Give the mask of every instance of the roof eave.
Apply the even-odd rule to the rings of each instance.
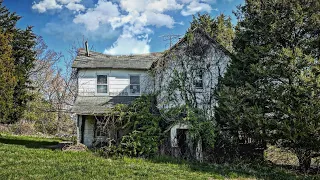
[[[120,69],[124,70],[122,69],[129,70],[149,70],[150,68],[151,67],[145,68],[133,68],[117,67],[105,67],[101,66],[97,67],[91,67],[93,66],[89,67],[73,66],[72,67],[72,68],[83,69]]]

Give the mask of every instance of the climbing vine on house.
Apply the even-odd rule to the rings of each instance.
[[[190,29],[186,34],[184,39],[179,42],[179,44],[166,53],[163,58],[158,61],[158,65],[155,71],[156,81],[159,82],[157,87],[155,87],[160,103],[157,105],[164,111],[161,111],[162,116],[167,124],[173,125],[182,124],[187,126],[188,135],[194,150],[201,144],[203,152],[209,151],[213,149],[217,132],[216,127],[216,123],[214,117],[214,113],[216,105],[216,95],[215,91],[218,84],[218,80],[224,73],[228,64],[228,59],[226,59],[227,51],[220,45],[206,32],[200,26],[195,29]]]
[[[153,104],[154,104],[154,95],[149,95],[147,96],[142,96],[137,99],[130,105],[125,105],[121,104],[116,106],[112,111],[107,113],[103,120],[105,122],[103,125],[103,130],[107,136],[107,142],[103,145],[104,154],[108,156],[113,155],[125,155],[133,157],[147,157],[155,155],[161,142],[161,130],[159,125],[161,118],[159,113]],[[115,135],[120,132],[122,133],[122,137]]]

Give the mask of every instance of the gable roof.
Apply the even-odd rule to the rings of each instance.
[[[219,49],[231,58],[233,59],[236,58],[233,54],[218,42],[217,42],[215,38],[210,36],[206,31],[202,29],[197,27],[191,31],[194,35],[194,33],[198,33],[200,34],[204,37],[208,39],[211,43],[216,44]],[[185,34],[181,39],[170,48],[163,53],[162,56],[163,57],[165,57],[169,54],[165,52],[167,52],[169,52],[175,49],[181,44],[187,41],[187,34]],[[151,66],[152,68],[156,67],[156,65],[160,59],[159,57],[158,59],[153,62]]]
[[[137,97],[138,96],[113,96],[115,97],[109,96],[78,96],[71,111],[73,113],[85,115],[101,114],[105,114],[113,108],[118,104],[127,104],[127,105],[133,102]]]
[[[103,68],[124,69],[130,69],[145,70],[149,69],[154,61],[160,57],[164,53],[151,53],[147,54],[131,55],[118,55],[120,56],[112,55],[108,55],[96,52],[90,51],[90,55],[88,56],[87,57],[85,49],[80,48],[78,52],[77,56],[73,63],[72,67],[75,68]]]

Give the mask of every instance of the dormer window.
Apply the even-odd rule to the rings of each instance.
[[[140,95],[140,76],[138,75],[130,75],[130,94],[133,95]]]
[[[97,75],[97,93],[105,94],[108,93],[108,80],[107,75]]]
[[[199,70],[201,71],[197,71],[195,75],[194,84],[196,89],[203,89],[203,71]]]

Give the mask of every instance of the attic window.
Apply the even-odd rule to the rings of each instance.
[[[200,71],[197,71],[195,76],[194,83],[196,89],[203,89],[203,73],[200,69]]]
[[[107,75],[97,75],[97,93],[108,93],[108,80]]]
[[[130,75],[130,94],[133,95],[140,95],[140,76],[138,75]]]

